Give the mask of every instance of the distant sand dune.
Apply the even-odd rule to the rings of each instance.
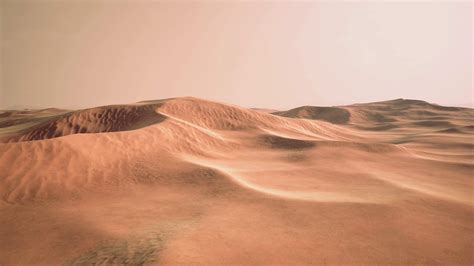
[[[376,264],[471,265],[474,233],[473,219],[474,127],[474,109],[445,107],[421,101],[399,99],[390,101],[334,107],[305,106],[285,111],[251,109],[189,97],[107,106],[74,111],[50,109],[0,112],[0,265],[102,264],[209,264],[216,265],[239,264]]]
[[[303,118],[310,119],[321,120],[337,124],[344,124],[350,121],[350,112],[345,109],[337,107],[323,107],[307,106],[303,106],[305,107],[300,107],[286,111],[280,112],[274,112],[274,114],[286,117]]]

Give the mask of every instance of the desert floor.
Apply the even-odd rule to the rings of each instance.
[[[427,264],[472,265],[474,238],[474,109],[440,106],[420,101],[399,99],[390,101],[335,107],[301,107],[286,111],[251,109],[187,97],[70,111],[53,109],[21,111],[0,111],[0,265],[113,264],[357,264]]]

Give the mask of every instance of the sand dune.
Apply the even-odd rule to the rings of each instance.
[[[34,126],[29,126],[12,134],[4,137],[5,141],[15,142],[47,139],[79,133],[96,133],[122,131],[135,129],[161,122],[166,118],[155,112],[157,105],[138,105],[118,106],[108,106],[77,111],[55,114],[38,121]],[[30,116],[40,112],[33,112],[35,111],[28,113]],[[12,119],[10,121],[16,121]]]
[[[471,265],[474,234],[473,218],[474,128],[474,109],[446,107],[421,101],[399,99],[390,101],[334,107],[318,107],[306,106],[280,112],[264,109],[250,109],[196,98],[186,97],[72,111],[54,109],[0,112],[0,265],[51,264],[287,264],[382,264]]]
[[[274,112],[275,115],[297,118],[301,118],[326,121],[337,124],[354,124],[364,126],[368,124],[386,125],[404,125],[408,122],[412,122],[418,125],[427,127],[436,126],[444,127],[451,125],[449,120],[454,120],[462,122],[472,123],[472,109],[459,107],[449,107],[441,106],[418,100],[397,99],[395,100],[363,104],[358,104],[336,107],[329,107],[307,106],[295,108],[287,111]]]
[[[350,118],[350,112],[344,108],[334,107],[327,107],[307,106],[303,106],[286,111],[278,112],[274,112],[273,114],[282,116],[286,117],[301,118],[319,120],[321,120],[337,124],[344,124],[349,122]]]

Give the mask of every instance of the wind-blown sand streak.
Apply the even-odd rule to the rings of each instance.
[[[37,264],[231,264],[444,264],[469,265],[474,263],[472,255],[473,237],[474,109],[445,107],[414,100],[399,99],[390,101],[334,107],[301,107],[285,111],[250,109],[189,97],[122,105],[107,106],[75,111],[54,110],[0,111],[0,265]]]

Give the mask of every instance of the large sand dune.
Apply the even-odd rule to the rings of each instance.
[[[474,242],[474,182],[474,109],[445,107],[420,101],[399,99],[391,101],[335,107],[303,107],[277,112],[261,109],[250,109],[193,98],[176,98],[72,111],[51,109],[27,111],[0,111],[0,265],[59,264],[189,264],[383,264],[474,265],[472,253]]]

